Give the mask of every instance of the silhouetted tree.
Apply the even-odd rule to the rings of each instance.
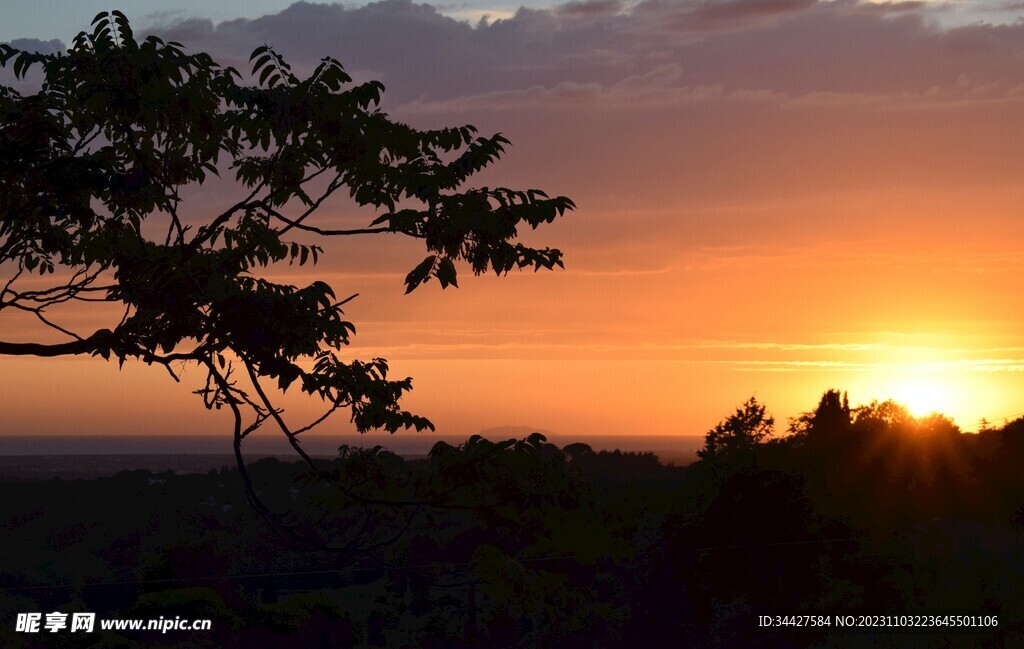
[[[585,458],[591,457],[595,455],[592,447],[588,444],[579,442],[566,445],[562,450],[565,455],[570,462],[575,462]]]
[[[754,395],[733,413],[706,433],[705,446],[697,455],[704,461],[726,461],[747,454],[773,434],[775,419],[767,414],[766,407],[758,402]]]
[[[8,276],[0,291],[0,312],[21,313],[42,323],[37,342],[0,342],[0,354],[50,357],[83,354],[162,365],[176,380],[179,364],[198,364],[207,377],[199,392],[208,408],[231,410],[236,454],[244,438],[270,419],[312,468],[296,437],[339,409],[348,409],[356,429],[432,428],[430,421],[399,408],[400,397],[411,388],[411,379],[392,380],[386,360],[346,361],[335,354],[356,330],[341,309],[354,295],[340,300],[323,280],[297,286],[273,282],[259,275],[274,264],[314,265],[324,250],[314,242],[336,237],[404,236],[421,241],[429,255],[405,277],[406,293],[435,277],[442,288],[457,285],[457,264],[462,261],[475,273],[562,267],[561,251],[528,247],[516,241],[520,228],[550,223],[575,206],[565,197],[550,198],[541,191],[464,187],[472,175],[499,158],[508,142],[503,136],[477,137],[473,126],[422,131],[392,120],[377,108],[383,88],[376,80],[356,85],[337,60],[325,58],[306,79],[298,77],[276,51],[263,45],[252,52],[254,85],[244,85],[236,69],[218,66],[207,53],[186,54],[180,45],[151,35],[138,42],[122,12],[100,13],[66,53],[39,54],[0,44],[0,64],[22,79],[34,69],[41,72],[41,87],[30,95],[0,85],[0,267]],[[266,384],[272,380],[283,391],[294,385],[325,402],[326,415],[306,426],[285,421]],[[97,302],[119,307],[110,327],[78,333],[57,323],[60,305]],[[338,229],[315,223],[314,216],[325,202],[346,193],[355,205],[376,210],[365,227]],[[203,203],[186,201],[189,191],[224,173],[236,196],[226,207],[202,216]],[[56,334],[67,340],[47,343]]]
[[[859,406],[854,412],[854,424],[858,431],[865,434],[876,433],[889,433],[912,427],[916,421],[913,415],[906,406],[890,399],[881,402],[874,400],[866,405]]]
[[[790,420],[789,431],[794,437],[794,441],[798,443],[818,441],[827,438],[833,439],[838,435],[844,435],[849,432],[852,422],[852,416],[847,393],[832,389],[828,389],[821,397],[818,405],[814,411],[805,413]]]

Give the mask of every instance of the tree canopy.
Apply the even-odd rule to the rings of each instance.
[[[774,433],[774,418],[767,414],[765,406],[757,401],[753,395],[732,414],[718,424],[706,434],[704,448],[697,453],[700,458],[707,461],[728,461],[747,453]]]
[[[563,267],[561,251],[518,243],[519,230],[550,223],[575,207],[569,198],[499,187],[465,187],[472,175],[498,159],[509,141],[500,134],[480,137],[472,125],[421,131],[392,119],[378,108],[384,86],[376,80],[356,85],[338,61],[326,56],[307,78],[299,77],[273,48],[264,44],[253,51],[251,84],[235,69],[152,35],[137,40],[124,13],[101,12],[65,53],[42,54],[0,45],[0,63],[20,79],[40,73],[38,90],[26,93],[0,85],[0,312],[38,319],[40,337],[30,341],[0,341],[0,354],[49,357],[83,354],[163,365],[174,377],[179,362],[205,367],[206,386],[198,391],[208,407],[233,411],[235,443],[271,419],[302,454],[295,435],[309,428],[287,425],[263,385],[269,381],[323,399],[329,413],[347,408],[358,431],[433,428],[429,420],[401,409],[400,397],[411,388],[411,379],[390,379],[386,360],[344,361],[337,354],[356,330],[341,308],[348,301],[322,280],[299,286],[272,282],[260,273],[276,264],[315,265],[324,252],[324,239],[397,235],[420,240],[428,254],[405,278],[407,293],[435,278],[442,287],[457,286],[458,266],[465,265],[475,273]],[[118,304],[122,316],[108,327],[83,333],[63,326],[53,314],[64,303]],[[314,217],[327,200],[346,194],[356,206],[373,209],[375,216],[365,227],[332,230]],[[242,197],[222,211],[198,217],[186,191],[223,175]]]

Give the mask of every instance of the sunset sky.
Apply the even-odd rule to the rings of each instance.
[[[152,31],[245,70],[251,49],[268,42],[303,72],[327,55],[338,58],[357,80],[380,79],[386,86],[383,108],[395,118],[423,128],[471,123],[485,133],[502,132],[514,145],[475,184],[535,188],[572,197],[579,209],[526,239],[565,251],[566,270],[474,278],[463,268],[457,291],[430,284],[405,297],[403,277],[425,254],[414,241],[328,241],[326,259],[312,272],[283,268],[273,277],[328,281],[340,295],[361,294],[345,310],[357,328],[352,354],[389,359],[396,374],[415,377],[406,407],[432,419],[441,433],[462,435],[498,426],[526,426],[565,435],[702,434],[754,393],[780,422],[812,408],[827,388],[847,389],[853,404],[893,397],[920,413],[938,408],[972,431],[983,416],[997,423],[1024,410],[1024,2],[999,1],[885,2],[786,0],[529,2],[458,2],[436,6],[396,0],[332,5],[253,0],[243,3],[135,0],[119,3],[138,31]],[[226,433],[227,421],[188,392],[199,371],[177,386],[159,369],[84,359],[0,358],[0,434]],[[0,37],[26,50],[66,44],[107,2],[5,2]],[[64,312],[62,323],[87,331],[116,324],[117,316],[82,309]],[[0,340],[27,341],[38,331],[28,320],[0,313]],[[321,223],[357,227],[371,219],[340,202],[323,210]],[[194,216],[218,202],[218,187],[194,193]],[[290,412],[300,419],[313,412],[309,404],[289,399]]]

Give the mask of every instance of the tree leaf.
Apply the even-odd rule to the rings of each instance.
[[[408,294],[420,285],[428,281],[434,266],[437,256],[431,255],[427,257],[408,274],[405,280],[407,287],[405,293]]]
[[[449,284],[458,287],[456,269],[451,259],[445,256],[440,262],[437,268],[436,275],[442,287],[446,288]]]

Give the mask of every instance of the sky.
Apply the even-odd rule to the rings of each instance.
[[[412,242],[333,242],[317,272],[342,294],[361,293],[345,310],[357,328],[352,354],[390,359],[394,373],[415,377],[407,407],[434,420],[439,432],[462,435],[507,425],[566,435],[701,435],[753,394],[766,404],[782,432],[788,418],[812,409],[826,388],[848,389],[852,404],[893,397],[921,413],[937,408],[971,431],[982,416],[997,423],[1024,413],[1024,302],[1018,297],[1024,276],[1024,4],[1011,2],[858,2],[854,0],[580,1],[523,8],[499,3],[432,5],[402,1],[337,5],[260,1],[241,3],[123,2],[132,23],[242,68],[256,46],[271,43],[301,72],[334,55],[357,80],[375,78],[386,84],[383,106],[393,117],[423,128],[472,123],[485,133],[503,132],[514,145],[476,184],[534,187],[573,198],[578,211],[527,236],[528,242],[562,248],[566,270],[473,278],[464,270],[457,291],[429,285],[405,297],[402,278],[424,255]],[[228,423],[160,371],[130,363],[122,370],[93,359],[0,359],[3,434],[225,433]],[[24,48],[68,42],[105,4],[55,2],[5,3],[0,36]],[[84,310],[65,313],[65,323],[87,329],[109,326],[110,315]],[[0,313],[0,340],[28,340],[33,326]],[[343,204],[330,204],[320,217],[325,225],[368,221]],[[196,218],[219,197],[210,189],[196,193]],[[314,414],[308,403],[287,401],[297,421]]]

